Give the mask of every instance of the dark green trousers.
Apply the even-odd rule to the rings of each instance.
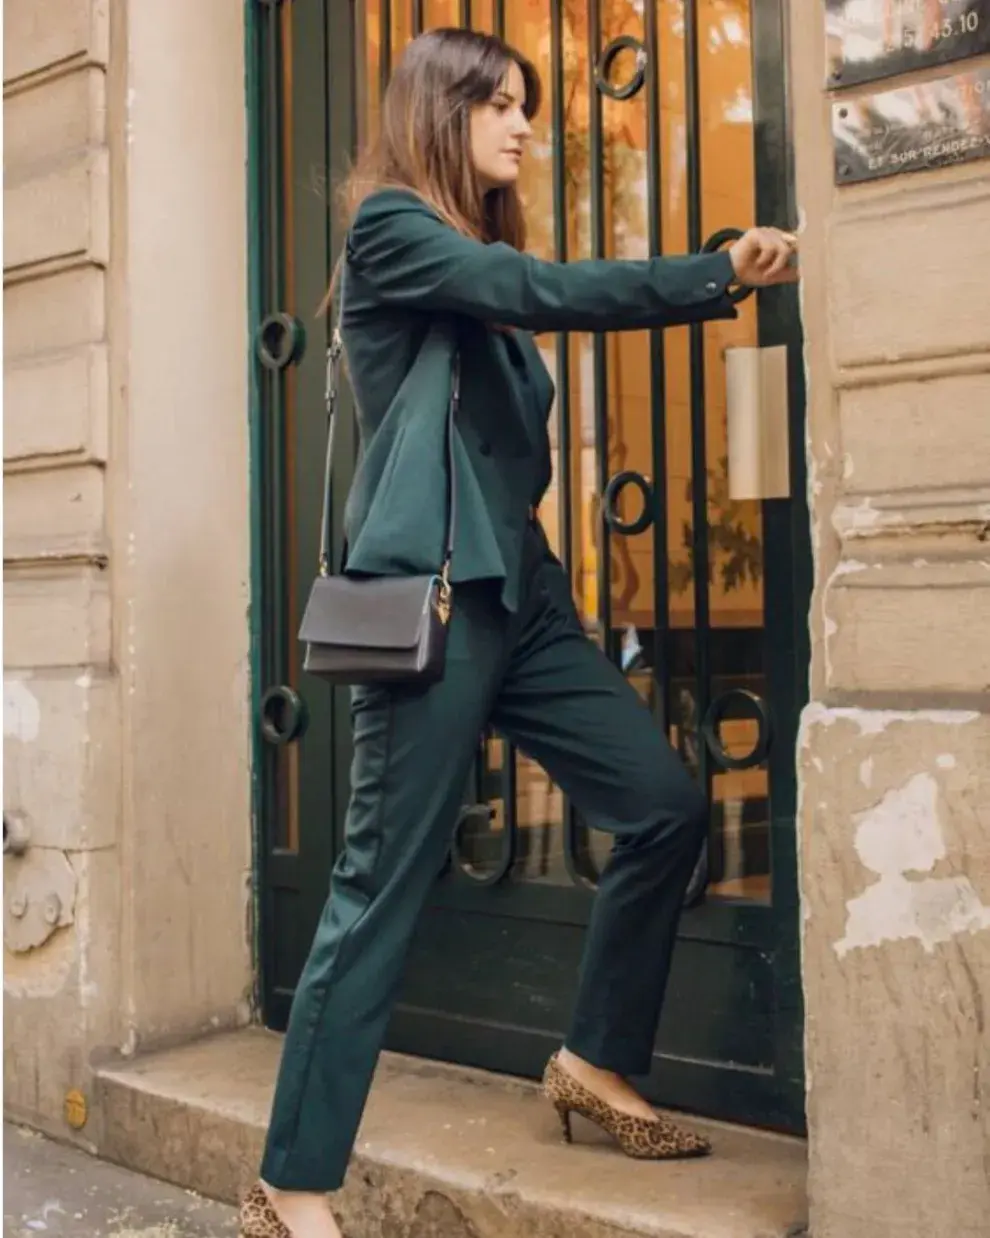
[[[341,1186],[418,916],[443,865],[481,731],[490,723],[540,764],[577,806],[588,825],[613,833],[616,843],[599,885],[588,933],[568,1048],[598,1066],[632,1076],[648,1072],[683,897],[707,828],[706,803],[633,689],[581,629],[565,574],[535,527],[528,533],[521,608],[512,616],[499,603],[497,590],[483,583],[457,588],[444,680],[427,690],[360,688],[353,691],[354,758],[345,845],[291,1011],[261,1173],[269,1185],[288,1190],[329,1191]]]

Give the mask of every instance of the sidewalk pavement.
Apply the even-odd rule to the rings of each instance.
[[[110,1165],[74,1148],[62,1146],[16,1126],[5,1123],[3,1157],[3,1238],[237,1238],[236,1211],[184,1190]]]

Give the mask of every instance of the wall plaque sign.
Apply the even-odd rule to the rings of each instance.
[[[833,88],[877,80],[922,68],[941,65],[990,52],[990,0],[826,0],[829,85]]]
[[[836,183],[844,185],[902,173],[937,168],[990,156],[990,66],[971,71],[957,73],[908,87],[883,91],[833,104],[833,129]]]

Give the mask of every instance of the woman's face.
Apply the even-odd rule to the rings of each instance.
[[[474,166],[484,191],[500,188],[514,183],[518,178],[521,160],[525,146],[532,133],[531,125],[525,114],[525,82],[520,68],[514,62],[500,87],[491,100],[476,107],[471,115],[471,141]]]

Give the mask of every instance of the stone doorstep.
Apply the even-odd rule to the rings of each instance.
[[[394,1055],[385,1055],[378,1071],[345,1187],[334,1199],[347,1238],[731,1238],[781,1238],[804,1233],[806,1152],[803,1141],[718,1123],[698,1122],[716,1142],[716,1156],[696,1162],[644,1163],[627,1159],[596,1128],[577,1120],[575,1146],[563,1144],[555,1115],[530,1082]],[[282,1038],[256,1028],[210,1038],[101,1069],[94,1084],[103,1133],[99,1154],[129,1168],[193,1189],[208,1197],[233,1202],[256,1175]]]

